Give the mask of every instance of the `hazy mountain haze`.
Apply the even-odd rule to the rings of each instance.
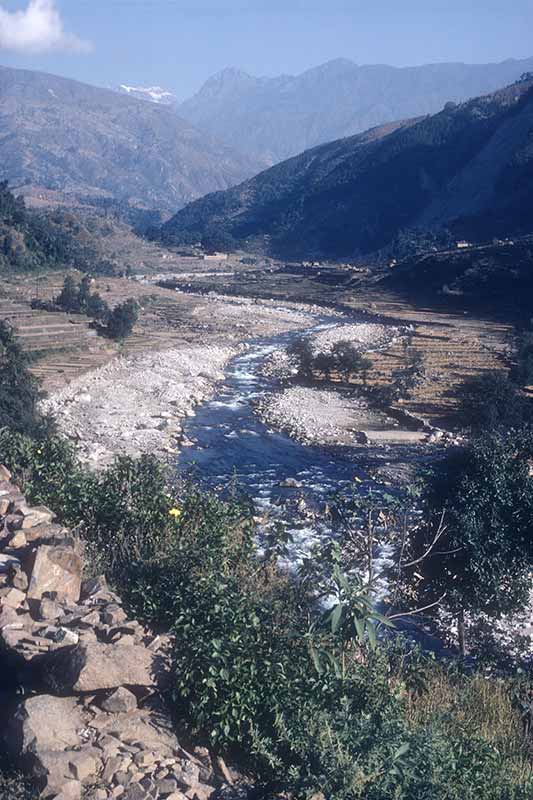
[[[254,77],[240,70],[226,69],[211,78],[197,94],[177,108],[180,115],[223,141],[234,143],[243,152],[270,165],[322,143],[359,133],[381,124],[440,111],[447,102],[460,102],[495,90],[515,81],[524,73],[533,70],[533,58],[520,61],[510,59],[498,64],[475,65],[457,64],[432,64],[415,67],[398,68],[382,65],[359,66],[349,59],[337,59],[295,76],[279,76],[271,79]]]

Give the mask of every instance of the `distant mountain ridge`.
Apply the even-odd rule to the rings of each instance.
[[[157,210],[167,214],[207,192],[231,186],[256,172],[258,164],[217,141],[177,116],[174,109],[123,94],[44,73],[0,67],[0,179],[6,179],[12,187],[37,201],[73,204],[86,201],[107,199],[127,207]]]
[[[282,256],[313,255],[337,258],[372,254],[391,246],[403,230],[437,231],[449,228],[477,239],[533,231],[533,77],[489,95],[458,105],[450,103],[439,114],[380,127],[362,134],[317,147],[273,167],[229,191],[211,194],[187,206],[162,227],[161,236],[169,242],[217,240]]]
[[[273,78],[257,78],[237,69],[226,69],[209,79],[198,93],[178,106],[178,113],[193,124],[226,142],[237,143],[241,150],[268,166],[286,159],[317,145],[362,132],[387,122],[439,112],[448,101],[459,102],[494,91],[515,81],[524,73],[533,70],[533,57],[523,60],[508,60],[498,64],[473,65],[444,63],[400,68],[383,65],[360,66],[347,59],[337,59],[295,76],[284,75]]]

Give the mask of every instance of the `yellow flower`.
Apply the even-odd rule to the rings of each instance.
[[[179,508],[173,508],[169,510],[169,515],[177,519],[181,516],[182,512]]]

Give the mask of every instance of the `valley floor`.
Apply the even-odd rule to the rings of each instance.
[[[266,423],[301,440],[323,445],[414,444],[427,440],[427,431],[435,427],[457,429],[456,390],[467,376],[485,370],[507,368],[512,326],[498,321],[416,305],[391,294],[378,291],[371,281],[339,287],[323,286],[318,272],[305,278],[241,267],[239,262],[206,267],[203,261],[170,257],[142,242],[140,251],[147,274],[133,279],[98,277],[93,286],[111,306],[133,296],[143,309],[133,335],[120,347],[96,336],[83,316],[60,320],[61,315],[30,310],[30,298],[48,299],[58,294],[65,274],[60,272],[5,283],[0,294],[0,315],[10,319],[36,357],[33,370],[50,396],[45,405],[57,415],[61,430],[75,440],[84,458],[96,466],[108,462],[115,452],[169,454],[181,440],[181,422],[198,404],[212,395],[229,358],[251,340],[311,328],[326,315],[345,324],[318,334],[324,344],[342,336],[358,343],[372,362],[368,384],[386,387],[414,349],[423,360],[423,378],[407,399],[397,403],[398,409],[426,422],[426,432],[411,431],[366,404],[355,385],[347,390],[329,383],[310,388],[295,386],[271,393],[260,401],[257,409]],[[175,291],[155,285],[160,277],[173,277],[182,291]],[[355,315],[355,324],[349,324],[348,314]]]

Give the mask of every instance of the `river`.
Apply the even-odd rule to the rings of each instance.
[[[182,448],[178,458],[178,470],[182,475],[192,470],[196,478],[207,487],[223,491],[235,484],[252,499],[257,515],[265,524],[259,528],[265,531],[274,519],[289,532],[292,543],[288,546],[287,557],[291,563],[300,561],[321,538],[331,532],[324,519],[327,499],[334,493],[353,484],[356,477],[362,490],[372,482],[360,465],[361,456],[357,449],[347,448],[332,450],[302,444],[266,426],[254,411],[253,403],[262,393],[276,389],[277,381],[261,374],[261,364],[269,354],[303,334],[299,331],[253,341],[248,351],[234,358],[227,368],[225,381],[214,399],[198,407],[196,415],[188,419],[184,426],[184,432],[194,445]],[[338,317],[322,317],[319,324],[303,333],[317,332],[341,324]],[[298,481],[298,488],[286,488],[279,485],[288,478]],[[353,318],[345,322],[353,324]]]

